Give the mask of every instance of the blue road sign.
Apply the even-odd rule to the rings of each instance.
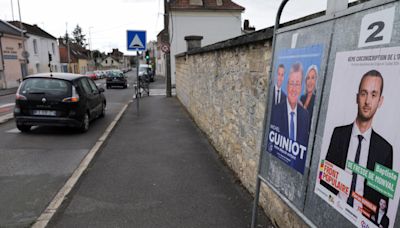
[[[142,31],[128,30],[127,33],[127,50],[134,51],[142,51],[146,50],[146,31]]]

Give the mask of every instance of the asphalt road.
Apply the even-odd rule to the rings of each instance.
[[[105,94],[107,101],[106,117],[91,122],[89,132],[82,134],[73,129],[54,127],[34,127],[30,133],[24,134],[18,131],[13,120],[0,124],[0,227],[26,227],[31,225],[42,212],[71,175],[82,159],[89,151],[122,108],[126,104],[132,99],[133,93],[132,84],[135,79],[135,70],[127,73],[130,86],[126,89],[118,88],[105,90]],[[12,103],[15,95],[9,95],[0,97],[0,105],[5,104]],[[101,87],[105,86],[104,79],[95,82]]]

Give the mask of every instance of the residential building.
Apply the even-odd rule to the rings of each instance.
[[[50,67],[53,72],[60,72],[60,56],[56,38],[39,27],[36,24],[32,25],[26,23],[22,23],[22,27],[26,32],[28,38],[25,42],[25,47],[29,54],[28,70],[28,74],[33,74],[45,72],[50,72]],[[9,23],[17,27],[20,27],[20,21],[9,21]],[[51,55],[51,62],[49,62],[49,55]]]
[[[122,63],[118,62],[120,61],[114,57],[110,55],[108,56],[104,59],[103,60],[101,63],[102,68],[105,69],[120,69],[122,67]]]
[[[20,81],[26,74],[26,60],[22,57],[23,49],[23,42],[27,37],[25,36],[21,37],[21,30],[9,23],[5,21],[0,20],[0,89],[4,89],[18,87]]]
[[[81,47],[77,44],[70,42],[68,46],[66,42],[64,39],[60,38],[58,39],[59,43],[59,49],[61,66],[61,70],[62,72],[66,72],[80,74],[84,74],[88,71],[88,67],[89,51],[82,47]],[[69,54],[68,52],[69,49]]]
[[[204,46],[238,36],[242,35],[241,22],[241,15],[245,8],[229,0],[170,0],[168,9],[169,11],[169,37],[171,44],[170,50],[171,54],[171,83],[175,85],[175,55],[186,51],[186,47],[185,36],[190,36],[194,35],[203,37],[202,46]]]
[[[166,55],[165,49],[163,52],[162,48],[163,46],[167,46],[168,40],[166,29],[163,29],[157,36],[157,54],[155,55],[156,59],[156,75],[164,75],[165,77],[166,71],[166,60],[165,53]]]

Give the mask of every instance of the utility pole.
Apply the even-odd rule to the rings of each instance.
[[[70,65],[70,47],[69,42],[68,29],[68,25],[66,22],[66,35],[67,49],[68,65],[68,72],[69,74],[70,72],[71,74],[72,70],[71,68],[71,72],[70,71],[71,66]]]
[[[95,66],[93,58],[92,46],[91,41],[91,30],[93,27],[94,26],[90,26],[89,29],[89,45],[90,59],[90,63],[92,66],[90,70],[93,70],[91,71],[95,70]]]
[[[14,16],[13,4],[13,0],[11,0],[11,6],[12,16],[12,20],[15,21]]]
[[[19,0],[17,2],[18,4],[19,18],[21,34],[21,40],[23,51],[22,53],[23,61],[21,65],[22,75],[22,79],[24,79],[27,74],[27,58],[29,57],[29,53],[26,51],[25,46],[25,42],[23,29],[21,16]]]
[[[166,58],[166,95],[167,97],[171,97],[172,96],[171,89],[171,66],[170,55],[171,45],[169,31],[169,0],[164,0],[164,11],[165,9],[164,16],[164,29],[166,30],[167,36],[167,44],[169,48],[169,50],[166,54],[165,52]]]

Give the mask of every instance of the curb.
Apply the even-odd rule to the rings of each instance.
[[[0,117],[0,124],[1,124],[5,123],[14,118],[13,115],[13,113],[11,113],[1,116]]]
[[[78,167],[77,167],[61,189],[58,192],[53,199],[42,213],[36,220],[32,227],[33,228],[45,228],[60,207],[62,203],[66,197],[74,187],[77,183],[79,179],[87,168],[91,162],[94,157],[100,149],[108,137],[111,132],[119,121],[122,116],[125,112],[128,106],[133,101],[129,101],[122,109],[115,118],[109,125],[103,134],[80,163]]]

